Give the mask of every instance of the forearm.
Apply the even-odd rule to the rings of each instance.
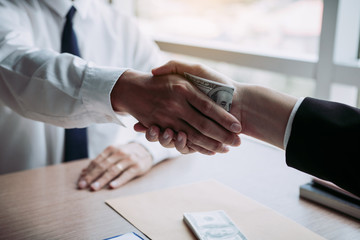
[[[297,100],[296,98],[265,87],[249,85],[242,85],[238,84],[237,86],[238,92],[235,100],[240,102],[240,111],[242,112],[237,113],[241,121],[243,128],[243,133],[269,143],[283,149],[283,144],[286,127],[290,114]]]
[[[27,118],[63,127],[82,127],[93,123],[110,122],[117,122],[110,103],[110,92],[113,85],[118,77],[122,73],[122,69],[113,69],[95,66],[92,64],[69,54],[59,54],[53,51],[35,49],[23,46],[21,50],[13,48],[11,52],[0,52],[0,91],[1,101],[6,105],[19,114]],[[1,46],[1,50],[7,46]]]

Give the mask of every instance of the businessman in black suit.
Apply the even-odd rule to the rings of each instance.
[[[153,70],[153,75],[160,75],[174,73],[182,75],[186,72],[202,77],[235,86],[231,112],[242,124],[242,133],[256,138],[286,150],[286,159],[287,165],[325,180],[331,181],[346,190],[360,196],[360,110],[343,104],[311,98],[297,98],[260,86],[240,84],[213,70],[201,65],[172,61],[161,67]],[[186,153],[192,152],[191,142],[187,141],[186,134],[182,132],[176,133],[171,129],[159,129],[156,125],[147,129],[139,123],[134,126],[135,130],[146,132],[148,141],[159,141],[164,147],[176,147],[179,152]]]

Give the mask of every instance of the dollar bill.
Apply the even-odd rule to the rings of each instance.
[[[199,240],[246,240],[247,238],[240,231],[223,210],[218,210],[217,211],[201,212],[184,213],[183,220],[189,227]]]
[[[235,89],[231,86],[220,83],[203,78],[190,74],[185,72],[184,74],[186,79],[196,86],[198,89],[204,93],[215,102],[229,112],[231,108],[232,101],[234,90]]]

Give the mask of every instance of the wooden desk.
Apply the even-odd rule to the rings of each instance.
[[[148,174],[129,183],[125,186],[116,190],[105,189],[98,192],[80,191],[75,188],[75,184],[81,169],[87,165],[88,161],[80,161],[0,176],[0,239],[101,239],[132,231],[139,232],[130,224],[103,202],[108,199],[155,190],[212,178],[217,180],[237,190],[241,193],[269,207],[328,239],[360,239],[360,222],[354,219],[299,198],[299,186],[311,180],[309,176],[298,171],[287,167],[284,161],[284,152],[279,150],[244,137],[241,147],[232,149],[229,154],[218,154],[211,157],[194,154],[166,161],[156,166]]]

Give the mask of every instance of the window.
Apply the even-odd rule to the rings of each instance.
[[[183,0],[137,0],[137,13],[140,23],[144,30],[158,38],[179,39],[190,42],[194,42],[239,50],[266,53],[274,53],[291,56],[308,55],[316,56],[318,49],[318,42],[321,28],[322,0],[302,0],[298,1],[288,0],[212,0],[203,1]]]
[[[199,61],[209,65],[239,81],[252,82],[269,86],[295,95],[312,96],[345,102],[353,105],[357,104],[360,75],[359,64],[360,1],[356,0],[209,0],[133,0],[135,13],[143,30],[152,35],[159,45],[161,49],[171,54],[173,58],[178,58]]]

